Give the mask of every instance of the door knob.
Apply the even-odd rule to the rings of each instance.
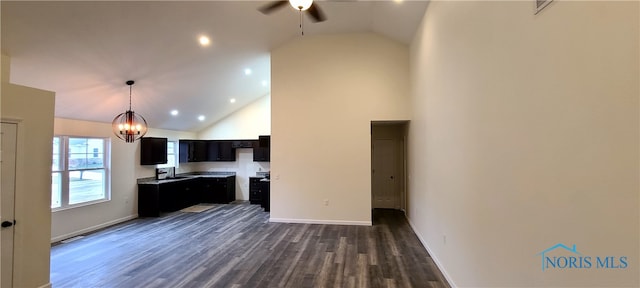
[[[14,225],[15,223],[15,219],[13,222],[9,221],[3,221],[0,225],[3,228],[10,227]]]

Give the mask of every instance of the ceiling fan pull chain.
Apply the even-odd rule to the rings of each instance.
[[[299,10],[299,17],[300,23],[301,35],[303,36],[304,34],[303,25],[302,10]]]

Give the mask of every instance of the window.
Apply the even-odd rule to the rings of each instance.
[[[61,208],[61,172],[60,149],[60,145],[61,137],[53,137],[53,150],[52,173],[52,199],[51,208]]]
[[[168,141],[167,144],[167,163],[165,164],[158,164],[157,166],[158,168],[162,168],[177,167],[177,162],[178,164],[177,157],[178,157],[177,152],[177,141]]]
[[[110,174],[109,169],[109,138],[88,138],[68,136],[55,136],[53,140],[52,183],[52,197],[51,208],[60,209],[110,200],[109,185]]]

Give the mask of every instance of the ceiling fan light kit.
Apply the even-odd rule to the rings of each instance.
[[[303,11],[307,10],[312,5],[313,1],[314,0],[289,0],[289,2],[293,8],[298,10]]]
[[[327,18],[319,7],[319,5],[312,0],[290,0],[288,1],[274,1],[267,4],[257,9],[261,12],[266,15],[271,13],[280,8],[284,7],[288,3],[296,10],[301,14],[300,28],[302,29],[302,14],[303,12],[310,16],[312,22],[324,22]]]

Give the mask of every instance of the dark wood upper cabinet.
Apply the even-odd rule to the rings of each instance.
[[[236,161],[236,148],[253,148],[253,161],[270,162],[270,136],[260,136],[259,140],[179,140],[179,163],[209,161],[213,162],[218,161],[226,161],[231,162]]]
[[[232,147],[235,148],[253,148],[255,140],[232,140]]]
[[[207,161],[217,161],[219,157],[220,151],[220,146],[218,142],[216,141],[207,141]]]
[[[207,141],[201,140],[179,140],[179,163],[192,162],[197,162],[208,161],[207,156],[208,152]]]
[[[253,161],[256,162],[270,162],[270,148],[266,148],[258,147],[253,149]]]
[[[140,165],[146,165],[167,164],[167,148],[168,138],[144,137],[140,139],[141,143],[140,158]]]
[[[217,161],[236,161],[236,149],[232,147],[234,146],[233,145],[232,141],[220,141],[220,159]]]
[[[180,163],[184,163],[189,162],[189,156],[188,158],[189,150],[189,141],[187,140],[179,140],[179,161]]]
[[[270,135],[262,135],[264,136],[259,136],[259,140],[258,138],[259,143],[259,147],[264,148],[270,148]]]
[[[233,141],[225,140],[207,140],[207,161],[236,161],[236,155]]]
[[[270,162],[270,136],[259,136],[259,139],[253,149],[253,161],[256,162]]]
[[[206,141],[198,140],[197,140],[193,142],[193,146],[194,148],[192,149],[193,153],[192,152],[193,161],[198,162],[206,161],[207,157],[207,150]]]

